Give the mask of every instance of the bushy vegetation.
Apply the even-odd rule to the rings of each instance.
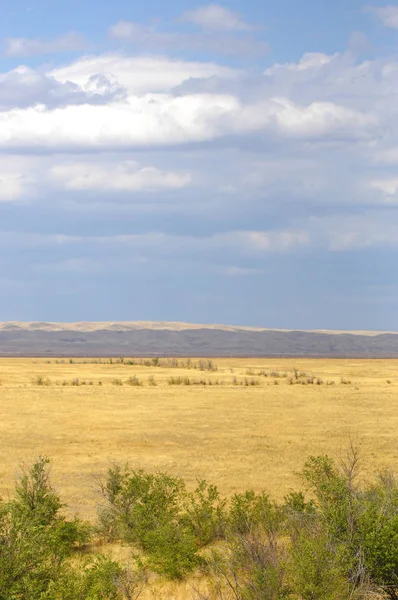
[[[243,386],[247,387],[252,386],[259,386],[260,384],[260,380],[253,377],[250,378],[246,377],[243,379],[239,379],[235,376],[232,381],[233,386]]]
[[[19,598],[44,599],[51,583],[60,577],[66,559],[71,556],[75,546],[88,540],[88,527],[77,520],[66,520],[61,513],[62,505],[58,496],[50,485],[48,470],[48,460],[41,457],[28,472],[21,475],[17,483],[14,498],[7,502],[2,502],[0,508],[0,600],[10,600]]]
[[[48,458],[39,458],[33,466],[21,474],[17,482],[14,496],[11,500],[0,502],[0,600],[118,600],[138,598],[145,579],[145,573],[139,568],[124,567],[102,555],[94,555],[86,559],[81,551],[90,541],[93,530],[92,526],[77,519],[67,519],[63,514],[63,506],[50,481]]]
[[[180,377],[182,376],[175,377],[171,376],[167,381],[168,385],[181,386],[181,385],[186,386],[205,386],[220,385],[220,381],[217,379],[214,380],[210,379],[207,380],[203,378],[199,379],[196,379],[188,377]]]
[[[32,381],[33,385],[43,386],[47,386],[51,385],[51,382],[49,378],[46,378],[40,375],[37,375]]]
[[[263,492],[248,490],[224,499],[215,485],[200,480],[192,491],[182,479],[165,473],[151,473],[115,464],[98,484],[102,499],[99,509],[99,521],[96,528],[77,519],[67,518],[58,494],[51,485],[48,459],[40,458],[18,478],[13,498],[0,502],[0,600],[130,600],[139,598],[150,571],[170,579],[182,579],[196,570],[202,572],[208,583],[207,592],[193,592],[192,598],[231,600],[357,600],[398,597],[398,482],[391,473],[381,473],[370,483],[361,483],[359,454],[352,446],[341,465],[325,455],[309,457],[302,471],[303,491],[291,493],[279,504]],[[94,539],[99,536],[111,542],[121,541],[130,547],[131,557],[127,566],[92,551]]]
[[[143,384],[143,382],[135,375],[128,379],[126,383],[131,386],[136,387],[141,387]],[[121,384],[122,385],[123,381]],[[153,383],[152,384],[153,386]]]
[[[99,510],[100,530],[110,541],[121,540],[137,547],[145,553],[148,567],[172,579],[179,579],[196,568],[203,562],[198,550],[222,536],[224,524],[224,508],[225,504],[215,486],[210,486],[205,482],[200,482],[194,492],[188,494],[184,480],[162,473],[152,474],[115,466],[109,470],[106,480],[100,483],[101,494],[106,503]]]
[[[278,505],[265,492],[256,493],[252,490],[237,494],[228,499],[222,498],[217,488],[202,480],[194,492],[188,493],[183,480],[160,473],[154,475],[119,467],[111,468],[101,490],[107,502],[100,514],[102,529],[110,539],[119,539],[140,547],[147,558],[147,566],[171,578],[180,578],[196,568],[205,569],[209,579],[209,598],[250,600],[265,599],[340,600],[374,598],[376,593],[395,599],[398,593],[398,483],[392,475],[383,473],[371,484],[362,487],[358,476],[359,458],[355,448],[351,448],[346,460],[340,466],[327,456],[310,457],[305,464],[302,475],[305,491],[292,493]]]
[[[334,386],[338,383],[344,387],[352,384],[351,380],[343,377],[338,380],[325,380],[315,374],[295,368],[288,372],[283,371],[247,368],[245,377],[234,376],[231,380],[224,377],[220,378],[191,377],[184,373],[170,376],[166,381],[167,385],[178,386],[242,386],[247,387],[251,386],[278,385],[284,383],[288,385],[313,386]],[[106,364],[118,366],[116,373],[120,374],[119,365],[154,368],[164,368],[191,370],[213,373],[225,371],[225,369],[220,369],[210,359],[194,361],[190,359],[185,360],[175,358],[129,359],[120,358],[116,359],[95,359],[80,361],[70,359],[73,363],[82,364]],[[84,386],[103,385],[101,381],[96,382],[77,378],[67,381],[53,381],[43,375],[38,375],[32,379],[32,384],[40,386]],[[133,374],[126,379],[119,377],[114,377],[104,382],[114,386],[122,386],[126,385],[140,387],[146,385],[153,387],[158,384],[153,373],[144,380],[140,379],[137,374]],[[56,363],[63,364],[65,360],[55,360]],[[229,369],[230,373],[234,373],[234,369]],[[391,385],[391,380],[387,380],[387,384]]]
[[[127,359],[123,357],[118,358],[99,359],[86,359],[82,360],[72,359],[67,360],[61,359],[56,359],[53,364],[88,364],[111,365],[141,366],[148,367],[173,368],[190,369],[194,369],[202,371],[207,371],[214,372],[219,369],[212,359],[199,359],[199,360],[171,358],[162,358],[158,357],[143,359]],[[45,364],[51,364],[52,360],[47,360]]]

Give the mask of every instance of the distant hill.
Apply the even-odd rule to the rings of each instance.
[[[398,333],[382,332],[276,330],[246,327],[163,322],[45,323],[0,322],[0,356],[74,356],[78,357],[105,356],[235,356],[279,357],[288,356],[317,357],[398,358]]]

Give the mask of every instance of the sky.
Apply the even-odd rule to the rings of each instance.
[[[156,320],[230,324],[295,329],[346,329],[398,331],[398,2],[353,0],[230,0],[217,5],[183,0],[112,1],[0,0],[0,321],[111,321]]]

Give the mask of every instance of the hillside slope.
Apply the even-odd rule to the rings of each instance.
[[[143,322],[73,323],[14,323],[0,323],[0,356],[7,356],[202,356],[290,356],[317,357],[398,357],[398,333],[384,332],[347,332],[270,330],[257,328],[215,325],[197,325],[182,323]]]

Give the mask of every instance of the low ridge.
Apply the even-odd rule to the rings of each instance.
[[[194,324],[175,322],[90,322],[68,323],[34,322],[0,322],[0,356],[185,356],[277,356],[385,358],[398,357],[398,333],[369,331],[285,330],[235,326]]]

